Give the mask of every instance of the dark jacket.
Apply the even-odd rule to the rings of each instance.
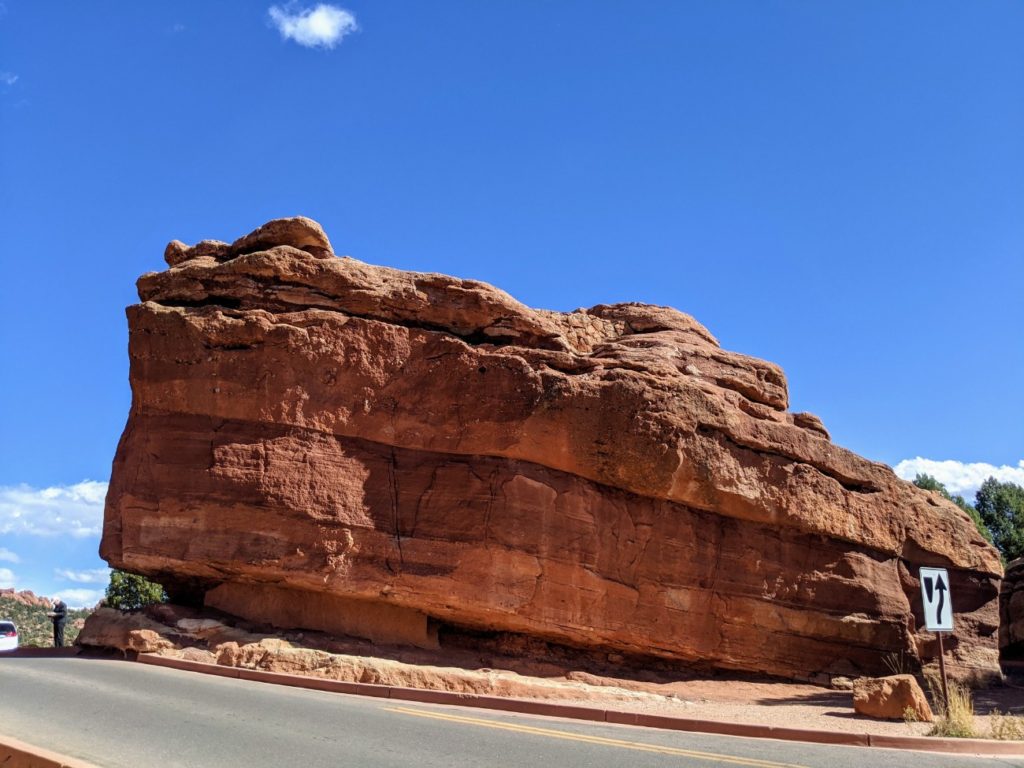
[[[62,600],[58,600],[53,606],[52,613],[54,613],[53,621],[62,623],[66,621],[67,608],[66,604]]]

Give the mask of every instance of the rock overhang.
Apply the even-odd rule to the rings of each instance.
[[[318,594],[379,601],[467,627],[496,629],[789,675],[870,670],[873,657],[897,650],[919,653],[919,609],[914,600],[914,566],[942,564],[952,569],[972,632],[959,646],[963,665],[991,669],[999,559],[960,509],[900,480],[888,469],[834,445],[817,416],[789,413],[785,376],[777,365],[728,351],[696,319],[670,308],[624,303],[562,313],[532,309],[485,283],[433,274],[403,272],[335,256],[320,225],[300,217],[272,222],[233,243],[169,244],[167,271],[139,278],[140,304],[128,309],[133,407],[115,460],[102,551],[113,565],[208,586],[247,580],[290,589],[315,603]],[[767,658],[733,628],[746,620],[780,641]],[[670,635],[697,631],[690,642]]]

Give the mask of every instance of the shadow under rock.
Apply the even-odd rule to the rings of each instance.
[[[756,704],[766,706],[781,706],[802,705],[826,707],[853,707],[852,693],[848,691],[825,691],[820,693],[811,693],[775,698],[761,698],[756,700]]]
[[[833,710],[819,713],[823,716],[852,720],[859,720],[867,722],[865,723],[876,721],[878,719],[862,715],[851,710]],[[885,720],[883,722],[899,722],[901,721]]]

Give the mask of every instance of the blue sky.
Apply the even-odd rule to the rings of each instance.
[[[1024,6],[1018,2],[799,2],[719,0],[658,2],[346,2],[303,16],[317,4],[258,2],[4,2],[0,6],[0,189],[3,439],[0,443],[0,585],[92,599],[104,578],[96,552],[102,490],[129,405],[124,307],[136,300],[133,281],[144,271],[160,269],[167,240],[233,239],[271,218],[302,213],[322,222],[338,251],[372,263],[454,274],[493,282],[530,305],[564,310],[625,299],[672,305],[699,318],[728,348],[776,361],[789,376],[793,408],[820,414],[836,442],[873,459],[913,470],[931,467],[964,490],[990,470],[1024,483],[1024,343],[1024,86]]]

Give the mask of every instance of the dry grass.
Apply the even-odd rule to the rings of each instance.
[[[1007,713],[1005,714],[997,710],[993,710],[990,714],[990,724],[991,738],[999,740],[1024,740],[1024,717]]]
[[[883,656],[883,662],[892,675],[911,674],[909,664],[904,652],[902,650],[898,652],[892,652]]]
[[[953,681],[948,684],[949,701],[943,701],[941,683],[936,684],[932,676],[927,679],[934,700],[940,704],[941,713],[936,719],[932,729],[927,735],[956,738],[972,738],[978,736],[974,721],[974,709],[970,689],[966,686]]]

